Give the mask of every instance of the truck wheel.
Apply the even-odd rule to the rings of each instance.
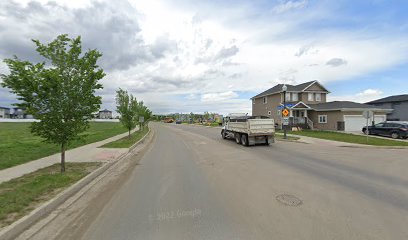
[[[242,134],[241,137],[241,141],[242,145],[246,146],[250,145],[248,143],[248,136],[246,134]]]
[[[270,145],[268,138],[269,137],[265,137],[265,143],[266,145]]]
[[[223,139],[226,139],[226,131],[224,130],[222,130],[221,133]]]
[[[237,144],[240,144],[241,142],[241,135],[239,133],[235,133],[235,140]]]

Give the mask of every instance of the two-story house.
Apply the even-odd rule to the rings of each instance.
[[[408,94],[403,94],[405,95],[396,95],[383,98],[366,103],[367,104],[372,105],[378,107],[393,109],[393,111],[392,112],[387,114],[387,120],[392,121],[408,121]]]
[[[285,93],[286,106],[290,112],[290,125],[295,126],[300,126],[304,128],[328,130],[356,131],[360,131],[362,127],[366,124],[366,119],[363,118],[362,114],[364,110],[370,110],[374,112],[374,117],[368,122],[378,122],[386,120],[386,113],[391,112],[392,110],[349,101],[341,101],[327,102],[327,96],[330,92],[321,84],[317,81],[312,81],[296,85],[292,85],[286,84],[287,89]],[[284,84],[279,84],[251,98],[252,102],[252,115],[258,115],[267,116],[275,119],[275,122],[281,125],[282,121],[281,112],[283,108],[283,103],[284,93],[282,89]]]
[[[112,111],[105,109],[100,111],[99,110],[98,117],[100,119],[112,119]]]

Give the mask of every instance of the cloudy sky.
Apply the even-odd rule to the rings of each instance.
[[[68,0],[44,1],[0,0],[0,59],[9,58],[15,55],[22,59],[37,62],[42,60],[35,52],[31,39],[38,39],[42,42],[50,41],[60,34],[67,33],[71,38],[81,35],[84,49],[95,48],[104,53],[99,65],[108,73],[102,81],[104,89],[98,93],[103,97],[103,108],[114,109],[114,91],[120,87],[128,90],[142,100],[156,113],[185,112],[250,112],[251,104],[249,98],[279,83],[298,84],[306,81],[317,80],[324,84],[331,92],[329,100],[349,100],[362,102],[390,95],[408,93],[408,1],[366,0],[359,1],[263,0],[246,1],[238,0],[209,1],[165,0],[128,0],[102,1]],[[15,100],[15,96],[9,94],[7,89],[0,89],[0,106],[10,106]],[[4,63],[0,63],[0,74],[9,72]]]

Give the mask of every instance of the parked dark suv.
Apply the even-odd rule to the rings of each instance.
[[[373,126],[368,126],[368,134],[371,135],[377,135],[390,136],[395,139],[400,138],[408,138],[408,122],[384,122],[376,124]],[[367,135],[367,131],[366,127],[363,127],[362,130]]]

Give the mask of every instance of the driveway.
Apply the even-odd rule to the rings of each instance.
[[[244,147],[231,141],[221,139],[219,129],[177,125],[169,125],[154,123],[152,127],[156,133],[156,138],[151,148],[141,159],[140,164],[132,171],[126,183],[116,188],[110,201],[101,208],[95,218],[88,219],[89,223],[79,236],[75,235],[72,239],[176,239],[357,239],[408,239],[408,174],[407,149],[363,149],[314,144],[307,144],[288,142],[278,142],[269,146]],[[66,231],[74,231],[77,226],[72,226]],[[112,191],[108,189],[101,194],[105,195]],[[46,226],[40,231],[47,231]],[[87,214],[85,209],[81,214]]]

